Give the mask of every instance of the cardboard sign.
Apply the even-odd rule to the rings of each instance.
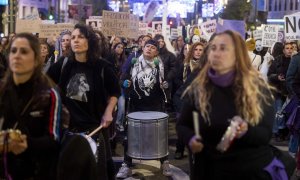
[[[29,20],[17,19],[16,22],[16,33],[26,32],[35,33],[40,33],[40,24],[43,22],[40,20]]]
[[[74,27],[74,24],[64,23],[61,23],[57,24],[40,24],[40,32],[39,37],[42,38],[57,38],[62,31],[67,30],[73,31]]]
[[[122,12],[103,11],[102,28],[102,32],[107,36],[111,36],[116,35],[116,36],[132,38],[137,38],[138,34],[139,24],[139,17],[130,13]]]
[[[300,15],[292,15],[288,16],[284,16],[285,30],[285,39],[289,41],[292,40],[300,40]]]
[[[265,47],[272,47],[273,44],[278,41],[278,36],[279,26],[277,25],[269,25],[263,24],[262,27],[262,46]]]
[[[147,35],[148,33],[148,24],[146,23],[141,23],[140,21],[139,26],[139,36],[143,35]]]
[[[203,34],[207,37],[208,37],[208,40],[216,31],[217,24],[216,20],[209,20],[211,21],[207,21],[203,23],[200,25],[200,29],[201,29]]]

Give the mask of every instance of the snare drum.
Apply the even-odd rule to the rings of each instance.
[[[127,156],[137,159],[142,159],[146,160],[155,159],[159,159],[168,155],[168,114],[160,112],[148,111],[141,112],[135,112],[127,114],[128,122],[128,149]]]

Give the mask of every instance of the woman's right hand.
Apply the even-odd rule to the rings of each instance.
[[[200,137],[194,136],[190,139],[189,144],[189,146],[192,152],[193,153],[197,153],[201,152],[204,146],[202,142],[201,142],[199,138]]]
[[[28,147],[27,141],[27,137],[26,135],[22,135],[21,134],[20,139],[10,139],[9,146],[8,145],[9,152],[11,152],[16,155],[23,153]]]

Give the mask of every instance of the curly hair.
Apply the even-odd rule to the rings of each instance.
[[[74,30],[77,29],[79,30],[81,34],[83,34],[86,39],[87,39],[88,43],[87,60],[87,62],[92,62],[98,60],[100,56],[99,51],[99,44],[98,42],[99,40],[96,35],[92,28],[84,24],[76,24],[74,28]],[[71,52],[71,56],[74,60],[75,59],[75,55],[73,51]]]
[[[202,46],[203,49],[206,47],[205,44],[204,44],[201,42],[197,42],[193,44],[192,44],[190,48],[189,49],[188,53],[184,60],[184,64],[185,63],[189,64],[191,59],[193,59],[193,55],[195,50],[197,46]]]
[[[229,35],[233,41],[235,49],[235,53],[236,61],[235,67],[236,75],[233,83],[233,87],[236,95],[234,100],[237,111],[237,113],[251,125],[253,126],[257,125],[260,121],[263,115],[263,102],[266,104],[270,104],[270,100],[269,96],[266,96],[266,89],[269,93],[271,98],[273,98],[271,91],[272,88],[264,81],[259,72],[255,70],[251,63],[246,47],[245,42],[240,35],[232,31],[228,30],[216,35],[215,37],[223,35]],[[201,115],[207,123],[210,123],[210,118],[209,114],[211,109],[211,105],[208,101],[211,99],[213,88],[208,77],[208,72],[211,67],[210,63],[206,63],[203,68],[185,92],[194,97],[195,103],[199,109]],[[207,53],[210,54],[210,48]]]

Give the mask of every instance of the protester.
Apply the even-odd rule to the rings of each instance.
[[[34,36],[28,33],[19,33],[14,39],[9,48],[9,69],[4,79],[0,84],[0,128],[1,132],[0,139],[4,138],[4,150],[2,145],[0,145],[2,150],[0,156],[1,162],[0,169],[1,179],[47,179],[51,180],[56,179],[56,165],[58,157],[59,145],[61,138],[62,124],[66,128],[68,124],[68,115],[66,110],[62,108],[61,100],[58,92],[54,89],[54,85],[51,80],[46,77],[42,72],[43,63],[41,59],[40,45],[38,39]],[[14,134],[18,137],[12,138],[11,133],[18,129],[19,133]]]
[[[213,180],[218,179],[270,179],[279,173],[283,173],[283,178],[288,179],[282,162],[276,159],[269,144],[272,134],[272,126],[274,115],[273,101],[271,91],[267,83],[260,77],[258,72],[252,66],[248,54],[244,40],[236,33],[232,31],[226,31],[215,36],[209,46],[208,55],[208,62],[200,72],[187,90],[185,100],[177,128],[179,135],[189,147],[193,153],[193,159],[194,163],[192,167],[194,173],[190,179],[209,179]],[[195,114],[194,118],[199,124],[199,136],[195,134],[193,120],[193,111],[197,112],[199,119]],[[233,138],[226,141],[226,134]],[[225,130],[231,127],[231,133]]]
[[[268,79],[271,84],[275,87],[277,91],[274,93],[275,99],[275,104],[274,104],[276,112],[279,113],[282,111],[282,107],[288,95],[287,87],[286,82],[286,75],[291,59],[292,51],[293,49],[291,44],[289,43],[284,43],[283,55],[277,56],[270,66],[268,73]],[[281,141],[285,139],[288,134],[288,132],[285,125],[285,119],[281,118],[275,118],[273,130],[273,132],[276,138]]]
[[[123,87],[130,89],[130,112],[145,111],[156,111],[163,112],[164,103],[166,99],[164,90],[168,84],[164,79],[164,65],[162,61],[158,57],[158,43],[153,40],[148,40],[145,44],[143,49],[143,53],[134,64],[131,70],[131,74],[122,74]],[[127,154],[127,143],[125,140],[124,155],[124,162],[117,175],[117,178],[126,178],[132,175],[132,172],[130,168],[132,164],[132,159]],[[164,157],[160,159],[163,173],[166,176],[172,176],[170,169],[169,164],[168,157]]]
[[[59,86],[62,92],[62,96],[65,104],[69,110],[71,118],[69,131],[75,133],[83,133],[87,134],[91,132],[101,125],[103,129],[92,137],[96,142],[101,144],[97,150],[97,164],[98,178],[105,179],[114,179],[114,170],[107,129],[113,120],[112,114],[120,94],[120,90],[118,80],[111,64],[104,60],[99,58],[99,46],[98,39],[92,29],[86,25],[76,24],[71,36],[71,47],[72,51],[67,62],[63,67],[63,60],[61,60],[56,63],[49,69],[48,74]],[[105,143],[101,142],[104,137]]]
[[[55,44],[55,50],[57,54],[55,54],[55,63],[60,58],[68,57],[70,52],[70,48],[71,32],[68,30],[64,30],[64,31],[60,33],[60,35],[56,41]]]

